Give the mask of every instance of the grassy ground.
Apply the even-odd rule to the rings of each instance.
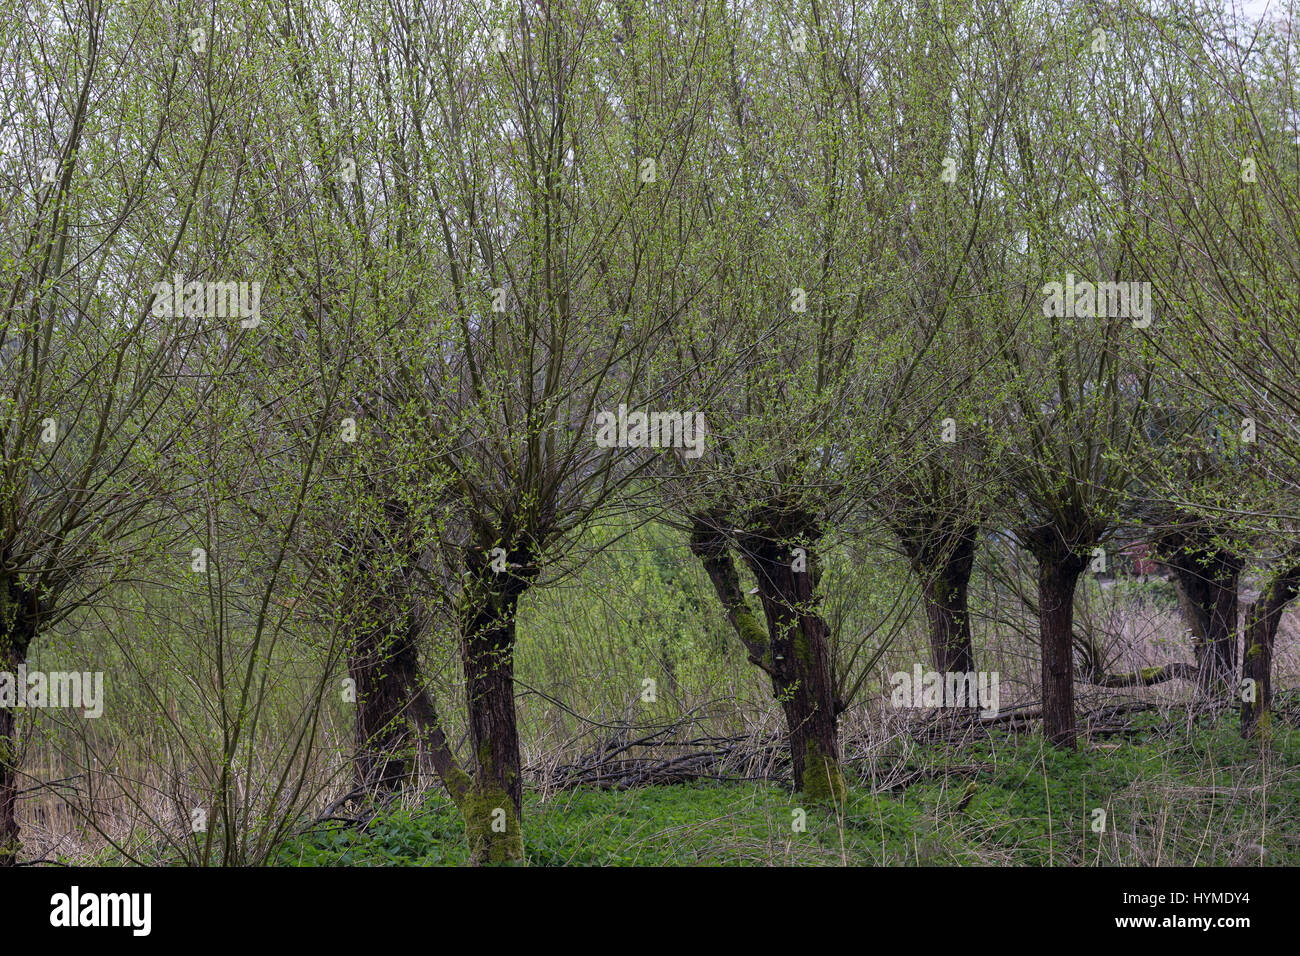
[[[1043,747],[1040,737],[996,734],[983,742],[954,747],[927,745],[914,751],[916,759],[854,766],[855,786],[841,809],[803,807],[783,787],[765,783],[703,783],[619,791],[582,790],[525,799],[525,841],[533,865],[941,865],[964,864],[1102,865],[1217,865],[1300,864],[1300,730],[1279,728],[1265,754],[1236,737],[1237,719],[1175,729],[1154,724],[1133,738],[1083,744],[1077,753],[1058,753]],[[464,829],[454,808],[438,797],[419,806],[385,812],[362,828],[329,826],[304,835],[283,848],[279,861],[286,865],[441,865],[465,862]],[[806,813],[806,829],[795,829],[799,809]]]

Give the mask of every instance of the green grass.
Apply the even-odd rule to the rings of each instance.
[[[1163,865],[1300,864],[1300,733],[1293,729],[1277,735],[1266,758],[1236,736],[1234,718],[1189,733],[1155,734],[1111,747],[1059,754],[1033,736],[1002,736],[959,748],[916,749],[917,761],[892,765],[893,777],[922,774],[906,789],[877,791],[858,772],[846,805],[837,811],[806,806],[806,830],[797,833],[792,824],[799,802],[779,785],[760,783],[664,786],[625,791],[579,790],[542,799],[531,793],[525,801],[525,849],[532,865],[954,865],[958,864]],[[456,812],[444,799],[433,798],[421,808],[385,812],[364,828],[321,830],[285,845],[278,861],[284,865],[421,866],[465,863],[464,829]],[[1107,811],[1104,833],[1092,829],[1096,808]]]

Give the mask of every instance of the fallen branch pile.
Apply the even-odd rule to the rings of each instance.
[[[566,790],[581,786],[623,790],[647,785],[686,783],[704,779],[734,782],[765,779],[786,771],[788,762],[779,739],[756,739],[752,736],[676,738],[677,725],[670,725],[633,739],[629,730],[617,733],[603,743],[600,749],[573,763],[550,768],[543,774],[543,789]]]

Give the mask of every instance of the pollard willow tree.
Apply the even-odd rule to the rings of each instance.
[[[926,93],[908,72],[883,69],[903,49],[916,52],[937,40],[932,21],[911,32],[902,14],[883,5],[844,11],[813,3],[792,13],[760,4],[732,12],[726,28],[733,45],[710,119],[709,190],[702,204],[714,235],[744,238],[743,249],[719,242],[687,262],[703,290],[699,305],[678,333],[684,343],[703,342],[711,371],[727,368],[728,388],[707,391],[706,416],[712,424],[708,468],[677,472],[661,484],[752,663],[767,673],[785,718],[795,787],[812,800],[833,800],[844,796],[837,720],[860,683],[836,665],[836,640],[821,610],[822,550],[855,505],[855,495],[882,482],[889,466],[880,437],[911,398],[910,375],[923,363],[930,341],[915,332],[889,291],[901,268],[893,241],[909,196],[887,184],[900,171],[895,126],[872,121],[905,103],[913,120]],[[753,575],[762,615],[755,613],[743,588],[741,569]]]
[[[1079,577],[1104,554],[1104,545],[1130,507],[1134,483],[1148,465],[1147,435],[1155,360],[1146,340],[1152,333],[1156,294],[1123,238],[1108,234],[1109,204],[1126,202],[1125,179],[1143,172],[1138,155],[1105,156],[1115,165],[1101,165],[1098,145],[1113,135],[1099,107],[1125,86],[1118,64],[1141,55],[1110,38],[1082,11],[1068,9],[1061,19],[1046,22],[1018,14],[1007,31],[1026,63],[1022,93],[1011,104],[1006,152],[999,165],[1006,171],[1007,211],[1019,240],[1011,251],[1008,274],[1024,275],[1024,284],[1011,288],[999,338],[1002,355],[996,369],[1003,377],[1010,407],[1002,422],[1011,490],[1001,514],[1036,560],[1043,729],[1048,741],[1061,748],[1075,747],[1073,615]],[[1125,136],[1142,137],[1152,121],[1139,102],[1123,117]],[[1099,181],[1078,175],[1079,169],[1100,169]]]
[[[1193,665],[1175,664],[1146,669],[1131,682],[1149,685],[1178,676],[1191,676],[1201,692],[1213,695],[1237,692],[1239,587],[1247,553],[1257,546],[1259,538],[1241,518],[1249,512],[1248,501],[1259,500],[1260,491],[1249,445],[1239,441],[1241,414],[1222,407],[1214,395],[1205,395],[1170,363],[1162,368],[1158,419],[1167,416],[1174,420],[1171,441],[1163,441],[1158,424],[1152,435],[1153,468],[1140,492],[1137,520],[1153,544],[1153,551],[1174,573],[1184,618],[1191,636],[1195,660]],[[1106,682],[1113,686],[1124,678],[1111,678]]]
[[[209,99],[213,123],[206,136],[211,152],[193,230],[175,254],[175,272],[184,276],[237,276],[259,290],[260,313],[226,319],[176,310],[167,320],[203,332],[203,344],[178,365],[178,378],[195,384],[182,458],[192,482],[167,498],[185,566],[179,580],[155,569],[162,587],[192,598],[167,622],[175,631],[151,647],[122,649],[154,707],[157,733],[166,741],[165,773],[178,816],[187,824],[178,837],[172,820],[155,821],[164,837],[189,864],[261,864],[335,778],[320,745],[337,692],[331,679],[352,633],[373,625],[371,594],[388,586],[387,568],[333,559],[343,532],[373,517],[338,490],[355,460],[345,416],[355,413],[356,351],[364,345],[370,304],[356,290],[369,290],[376,274],[339,255],[355,234],[324,215],[319,144],[302,140],[320,131],[296,108],[301,79],[271,11],[250,7],[211,13],[183,55],[195,60],[197,76],[223,96]],[[166,662],[187,658],[187,651],[205,667],[201,681],[186,673],[176,688]],[[352,526],[322,528],[321,514],[355,516]],[[136,810],[150,817],[155,797],[147,792],[135,794]],[[146,791],[128,770],[117,779]],[[192,814],[204,824],[191,832]]]
[[[258,103],[256,133],[261,191],[249,211],[251,229],[283,273],[281,320],[266,338],[267,373],[259,379],[264,405],[297,406],[280,420],[308,448],[316,431],[318,409],[332,405],[331,435],[320,458],[322,490],[302,516],[295,566],[314,575],[312,613],[347,632],[342,699],[352,707],[354,795],[384,795],[416,779],[422,762],[460,782],[461,778],[421,670],[420,646],[438,609],[425,600],[431,553],[444,527],[446,475],[436,467],[442,438],[427,426],[428,408],[401,391],[420,379],[421,367],[409,357],[442,349],[455,331],[453,318],[420,290],[429,259],[417,189],[407,172],[409,142],[383,109],[385,84],[369,31],[349,31],[346,19],[363,11],[294,5],[267,11],[275,58],[285,76],[285,96]],[[343,370],[336,389],[326,396],[311,369],[319,360]]]
[[[734,11],[727,27],[733,47],[711,117],[710,188],[704,207],[717,234],[745,237],[745,249],[718,245],[696,267],[709,281],[696,318],[723,361],[733,355],[732,386],[709,395],[704,411],[711,424],[709,472],[697,468],[667,486],[684,511],[692,551],[701,562],[749,660],[766,673],[785,720],[795,788],[814,800],[840,800],[844,793],[837,725],[842,703],[836,691],[831,634],[819,607],[822,571],[818,549],[835,509],[826,465],[843,446],[841,409],[859,359],[857,334],[866,328],[866,299],[860,294],[875,274],[851,275],[853,265],[863,265],[872,230],[851,180],[864,148],[835,74],[836,54],[826,47],[833,39],[852,64],[850,36],[860,36],[861,25],[832,23],[815,4],[787,21],[777,9],[760,5]],[[755,580],[762,618],[755,613],[742,586],[736,555]],[[843,255],[853,241],[862,245]]]
[[[1147,685],[1177,677],[1191,678],[1207,694],[1230,690],[1237,667],[1238,588],[1248,554],[1262,541],[1254,520],[1262,497],[1257,457],[1240,437],[1240,423],[1249,412],[1233,395],[1207,388],[1203,375],[1207,353],[1196,330],[1201,322],[1217,323],[1219,307],[1204,292],[1214,269],[1175,211],[1222,204],[1222,189],[1188,174],[1207,161],[1222,162],[1217,143],[1188,162],[1185,137],[1194,125],[1197,135],[1232,123],[1214,88],[1215,53],[1207,46],[1202,57],[1185,54],[1206,44],[1203,32],[1220,17],[1217,11],[1166,11],[1135,8],[1136,16],[1102,18],[1097,29],[1125,53],[1109,65],[1108,93],[1097,101],[1101,123],[1094,141],[1097,168],[1108,171],[1114,201],[1097,206],[1109,230],[1159,290],[1164,314],[1160,331],[1147,339],[1157,361],[1148,434],[1148,467],[1135,485],[1130,516],[1162,561],[1174,572],[1196,659],[1194,665],[1178,662],[1128,675],[1106,675],[1099,661],[1090,658],[1087,679],[1105,686]],[[1233,31],[1215,29],[1219,43]]]
[[[419,579],[425,605],[451,606],[464,680],[470,754],[463,762],[439,736],[432,761],[466,820],[473,862],[522,860],[523,771],[517,725],[513,663],[518,603],[595,514],[618,497],[639,472],[594,441],[596,414],[652,361],[688,293],[673,282],[673,268],[690,221],[680,180],[690,173],[699,71],[712,50],[710,19],[687,4],[657,11],[671,26],[630,10],[617,22],[601,18],[593,4],[502,4],[485,11],[447,2],[432,22],[421,9],[378,25],[356,10],[368,56],[322,81],[331,92],[306,108],[329,112],[336,135],[358,114],[368,122],[354,156],[357,185],[346,200],[371,252],[373,321],[358,357],[358,422],[406,469],[406,492],[392,496],[365,473],[366,492],[378,505],[424,495],[439,519],[412,534],[401,529],[410,516],[395,514],[394,559]],[[304,57],[327,39],[323,29],[297,27]],[[319,7],[300,16],[328,17]]]
[[[899,111],[886,187],[903,195],[893,241],[901,257],[899,311],[912,316],[913,351],[923,359],[907,368],[896,398],[907,400],[898,406],[890,451],[894,480],[861,490],[862,503],[895,535],[920,586],[929,628],[932,666],[940,672],[967,672],[975,669],[968,595],[982,521],[998,493],[996,430],[989,426],[1004,396],[988,367],[997,360],[996,322],[984,314],[1004,308],[1009,222],[1000,204],[1002,171],[998,167],[1009,99],[1016,96],[1025,62],[1000,40],[1012,11],[947,4],[942,12],[924,3],[912,21],[913,35],[903,55],[882,65],[902,74],[891,83],[911,92]]]
[[[1264,565],[1260,598],[1246,609],[1241,731],[1248,736],[1264,725],[1271,706],[1273,648],[1283,611],[1300,590],[1300,550],[1296,544],[1296,498],[1300,459],[1300,405],[1297,308],[1300,172],[1295,150],[1297,108],[1295,6],[1290,3],[1270,21],[1243,23],[1217,10],[1175,20],[1151,16],[1145,46],[1151,69],[1187,79],[1174,96],[1171,90],[1159,99],[1158,136],[1143,146],[1153,174],[1147,188],[1137,194],[1142,216],[1159,240],[1143,248],[1149,269],[1171,287],[1173,325],[1163,353],[1178,381],[1233,418],[1224,429],[1249,465],[1244,485],[1250,493],[1225,509],[1222,502],[1193,499],[1190,504],[1249,534],[1265,554],[1246,557],[1250,566]]]
[[[153,283],[171,280],[177,253],[206,204],[213,135],[237,90],[204,71],[189,38],[151,10],[88,1],[73,8],[30,4],[3,26],[6,176],[0,194],[6,228],[0,276],[5,322],[0,334],[0,441],[4,441],[0,488],[0,671],[12,672],[25,661],[33,643],[141,565],[151,552],[170,548],[162,501],[180,478],[182,440],[197,400],[191,383],[181,374],[192,347],[212,329],[199,323],[155,316]],[[21,783],[15,709],[0,705],[0,865],[13,865],[19,849],[16,803]]]

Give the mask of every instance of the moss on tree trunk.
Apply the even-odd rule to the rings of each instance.
[[[513,665],[518,600],[536,576],[532,550],[525,547],[508,551],[504,572],[490,560],[491,551],[472,552],[466,562],[471,581],[461,609],[461,653],[466,685],[470,740],[475,763],[472,792],[463,802],[472,863],[511,863],[524,861],[521,826],[523,783],[514,692]]]
[[[480,791],[476,789],[465,797],[460,807],[465,822],[470,865],[517,865],[525,862],[521,815],[517,812],[509,795],[502,789]]]
[[[814,742],[810,740],[806,744],[804,754],[801,792],[809,802],[825,804],[841,803],[846,799],[847,791],[839,759],[833,755],[827,755],[819,752]]]

